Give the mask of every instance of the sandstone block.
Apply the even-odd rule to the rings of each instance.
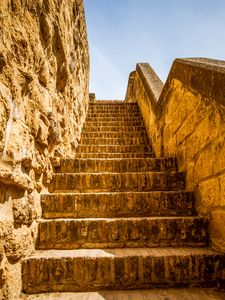
[[[194,176],[195,183],[196,182],[198,182],[207,177],[210,177],[213,173],[213,156],[211,150],[211,148],[201,151],[199,156],[195,163]]]
[[[214,174],[216,174],[220,172],[224,172],[222,171],[225,170],[225,138],[224,134],[220,134],[219,138],[215,140],[212,147],[213,165]]]
[[[175,158],[155,159],[157,158],[133,159],[111,159],[73,159],[61,160],[59,166],[55,168],[56,173],[64,173],[87,172],[128,172],[149,171],[177,171],[177,163]]]
[[[133,119],[122,120],[124,121],[120,120],[117,119],[112,121],[108,120],[98,120],[100,119],[95,120],[93,117],[90,121],[86,120],[85,125],[87,126],[94,127],[103,126],[101,127],[108,126],[116,126],[120,127],[129,126],[142,126],[144,125],[142,120],[135,119],[131,120]]]
[[[124,118],[128,116],[130,117],[128,118],[135,118],[133,119],[140,118],[140,113],[137,111],[131,111],[127,112],[126,110],[123,111],[118,111],[120,112],[113,111],[115,112],[105,111],[106,112],[98,111],[88,112],[87,114],[87,118],[98,118],[107,117],[107,119],[111,117],[116,118]]]
[[[118,126],[102,126],[98,127],[94,126],[90,126],[87,124],[88,125],[84,125],[83,130],[84,133],[89,132],[97,132],[95,131],[104,132],[108,132],[106,131],[113,132],[118,132]],[[143,132],[144,130],[143,126],[132,126],[126,125],[122,127],[121,126],[120,131],[124,131],[124,132],[128,131],[139,132]]]
[[[85,191],[149,191],[153,190],[157,191],[162,190],[168,191],[175,190],[183,190],[185,187],[185,174],[177,172],[144,172],[130,173],[93,173],[61,174],[55,174],[53,178],[51,185],[51,191],[63,191],[67,190],[84,192]]]
[[[77,153],[135,153],[148,152],[152,153],[152,150],[150,146],[146,145],[125,145],[121,146],[111,145],[87,145],[81,144],[78,146]]]
[[[97,114],[94,116],[90,117],[88,112],[85,121],[88,122],[95,122],[95,123],[99,122],[103,123],[101,122],[120,122],[124,123],[125,122],[132,123],[141,122],[143,125],[143,120],[140,114],[133,117],[129,115],[124,115],[110,116],[112,115],[98,116]]]
[[[42,196],[42,201],[43,217],[51,219],[60,218],[79,218],[102,217],[134,217],[146,215],[147,216],[164,216],[195,215],[195,199],[193,193],[181,192],[114,192],[112,193],[84,193],[48,194]]]
[[[160,217],[156,218],[142,217],[136,218],[91,219],[43,220],[39,223],[39,234],[37,244],[38,249],[66,249],[89,248],[97,249],[98,248],[121,248],[128,247],[135,248],[148,247],[171,246],[206,246],[208,238],[208,220],[200,217]]]
[[[219,251],[224,251],[225,249],[225,235],[224,231],[225,221],[225,210],[222,208],[216,208],[218,209],[213,209],[211,212],[211,218],[210,235],[212,244],[215,248],[221,250]],[[225,271],[223,274],[223,278],[225,278]]]
[[[77,158],[85,159],[86,158],[92,158],[96,159],[101,158],[99,159],[108,158],[117,158],[121,159],[126,158],[147,158],[154,157],[154,155],[153,154],[148,152],[128,153],[110,153],[106,152],[98,153],[99,152],[95,153],[93,152],[91,153],[78,153],[74,156]]]
[[[213,178],[199,183],[198,191],[199,195],[199,201],[198,205],[202,212],[207,213],[209,213],[213,207],[220,204],[220,197],[219,182],[218,178]]]
[[[97,138],[95,139],[102,138],[139,138],[146,137],[146,133],[145,135],[144,132],[125,132],[127,133],[121,132],[82,132],[81,136],[83,137],[81,138]]]
[[[216,279],[219,278],[224,267],[224,255],[208,249],[184,248],[162,248],[148,249],[144,248],[142,249],[127,249],[87,250],[55,251],[51,250],[43,252],[37,252],[31,257],[25,260],[23,264],[23,291],[29,293],[54,292],[74,292],[85,291],[125,289],[146,289],[156,287],[160,287],[192,284],[215,283]],[[193,262],[195,266],[193,269]]]
[[[220,204],[221,206],[225,206],[225,174],[220,176],[219,177],[219,183],[220,193],[219,191],[220,195]]]
[[[96,144],[105,145],[126,145],[132,145],[136,144],[137,145],[141,145],[148,144],[147,138],[145,137],[135,137],[131,138],[110,138],[106,139],[102,138],[98,139],[91,138],[93,139],[82,138],[80,142],[81,144],[92,145],[98,145]]]

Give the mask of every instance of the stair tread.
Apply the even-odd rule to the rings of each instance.
[[[106,221],[110,222],[115,221],[140,221],[140,222],[144,220],[169,220],[167,219],[176,220],[194,220],[192,219],[200,220],[205,219],[207,220],[209,218],[202,216],[152,216],[128,217],[123,217],[119,216],[121,217],[101,217],[97,218],[93,217],[87,219],[85,218],[66,218],[46,219],[43,218],[39,219],[39,221],[44,223],[55,222],[73,222],[71,221],[78,222],[87,220],[88,222],[93,221]]]
[[[136,157],[137,158],[154,157],[154,154],[152,153],[147,153],[143,152],[135,153],[131,152],[133,153],[109,153],[103,152],[99,153],[98,151],[97,153],[91,152],[85,153],[81,152],[83,153],[78,153],[74,156],[77,158],[94,158],[98,157],[103,158],[132,158]]]
[[[75,258],[79,257],[94,258],[109,257],[113,258],[134,257],[132,256],[141,257],[146,257],[150,256],[157,257],[183,256],[198,255],[224,255],[224,254],[213,249],[208,247],[161,247],[157,248],[124,248],[102,249],[86,249],[64,250],[53,250],[55,249],[47,250],[37,250],[31,255],[24,260],[36,259],[67,258]]]
[[[165,300],[176,300],[180,299],[189,300],[223,300],[225,297],[224,291],[212,289],[213,288],[188,288],[168,289],[164,289],[159,289],[146,290],[142,290],[114,291],[89,292],[83,293],[55,293],[32,295],[27,296],[23,294],[20,300],[101,300],[105,299],[110,300]]]
[[[89,175],[93,174],[97,176],[98,176],[106,174],[115,175],[120,175],[118,176],[125,174],[166,174],[170,175],[177,174],[184,174],[183,172],[179,171],[137,171],[131,172],[133,171],[119,172],[112,172],[103,171],[99,172],[83,172],[65,173],[67,172],[61,173],[56,173],[52,176],[64,176],[64,175],[68,176],[80,175],[78,176]]]
[[[133,194],[138,194],[142,195],[142,194],[146,195],[150,194],[168,194],[173,193],[178,194],[187,193],[191,193],[193,192],[185,191],[156,191],[152,190],[154,191],[114,191],[110,192],[106,191],[92,192],[76,192],[60,193],[48,193],[40,195],[43,197],[50,196],[66,195],[64,196],[77,195],[119,195],[128,194],[126,195]]]
[[[184,190],[186,185],[185,180],[185,174],[182,172],[170,171],[166,171],[158,172],[150,171],[148,172],[99,172],[91,173],[93,172],[81,173],[64,173],[54,174],[52,182],[50,184],[49,189],[51,192],[59,190],[63,191],[76,190],[80,191],[89,190],[101,191],[135,190],[180,190]]]
[[[132,160],[141,161],[163,161],[172,159],[174,158],[157,158],[154,157],[150,158],[69,158],[61,159],[61,163],[63,161],[72,161],[76,160],[85,161],[95,161],[93,160],[104,161],[108,160],[117,161],[134,161]]]
[[[192,192],[182,191],[172,191],[164,192],[160,191],[140,192],[139,191],[129,192],[120,191],[118,192],[104,192],[62,193],[43,194],[41,198],[42,202],[43,216],[48,219],[56,218],[69,217],[75,218],[82,217],[82,218],[99,217],[148,216],[181,216],[196,215],[194,201],[194,195]]]
[[[142,145],[138,144],[125,144],[121,145],[115,144],[90,144],[80,143],[78,147],[80,146],[85,147],[83,146],[92,147],[105,147],[109,146],[122,147],[137,147],[137,146],[141,148],[142,147],[146,145],[144,144],[145,145],[141,144]],[[146,143],[147,146],[150,144]]]
[[[131,152],[126,154],[152,154],[152,152],[148,151],[144,151],[146,152]],[[109,154],[107,155],[114,154],[125,154],[127,153],[119,152],[101,152],[101,154]],[[83,152],[81,153],[77,153],[80,154],[99,154],[99,152]],[[128,157],[126,158],[130,158],[132,157]]]

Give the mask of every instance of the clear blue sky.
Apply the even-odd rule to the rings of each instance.
[[[169,72],[173,60],[178,57],[207,57],[225,60],[225,0],[84,0],[89,41],[91,64],[91,73],[90,92],[95,92],[98,99],[124,99],[129,73],[134,70],[137,62],[149,62],[154,69],[163,81],[165,81]]]

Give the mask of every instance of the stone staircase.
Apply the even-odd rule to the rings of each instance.
[[[216,286],[225,268],[225,256],[208,247],[208,219],[196,215],[194,194],[185,190],[185,175],[177,170],[176,158],[155,158],[146,134],[142,118],[136,103],[126,104],[119,101],[110,102],[100,101],[91,103],[83,130],[81,140],[75,159],[62,159],[60,167],[56,168],[54,178],[49,188],[50,194],[42,195],[43,218],[39,223],[39,233],[35,253],[24,260],[22,268],[23,284],[23,292],[27,294],[66,292],[74,293],[107,290],[126,290],[191,286]],[[125,298],[128,299],[154,299],[149,291],[149,298]],[[70,299],[84,299],[72,295]],[[118,296],[106,299],[123,299]],[[68,299],[64,294],[61,299]],[[206,292],[203,296],[210,295]]]

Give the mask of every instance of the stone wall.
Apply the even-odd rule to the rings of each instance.
[[[159,87],[162,86],[157,76],[148,64],[138,64],[135,72],[130,73],[134,80],[129,80],[128,89],[126,100],[127,101],[136,99],[142,112],[153,146],[155,150],[156,156],[176,156],[178,159],[179,170],[187,172],[187,186],[188,190],[195,191],[197,202],[197,209],[200,214],[209,216],[211,220],[210,236],[212,245],[218,249],[225,251],[225,145],[225,62],[207,59],[176,59],[173,65],[167,80],[161,93]]]
[[[128,85],[125,100],[126,98],[126,102],[132,102],[137,101],[142,115],[144,120],[145,125],[148,137],[153,143],[155,152],[158,157],[160,157],[162,153],[162,136],[160,127],[158,125],[158,117],[159,115],[157,101],[162,91],[163,87],[163,83],[154,71],[149,64],[143,63],[141,64],[137,64],[136,72],[132,72],[129,77]]]
[[[36,220],[41,214],[39,196],[46,188],[51,179],[53,166],[61,156],[72,156],[76,149],[80,136],[81,127],[84,121],[88,105],[89,56],[83,4],[82,0],[3,0],[0,7],[0,149],[0,299],[18,299],[21,285],[20,269],[21,265],[21,259],[33,250],[37,232],[37,225]]]

